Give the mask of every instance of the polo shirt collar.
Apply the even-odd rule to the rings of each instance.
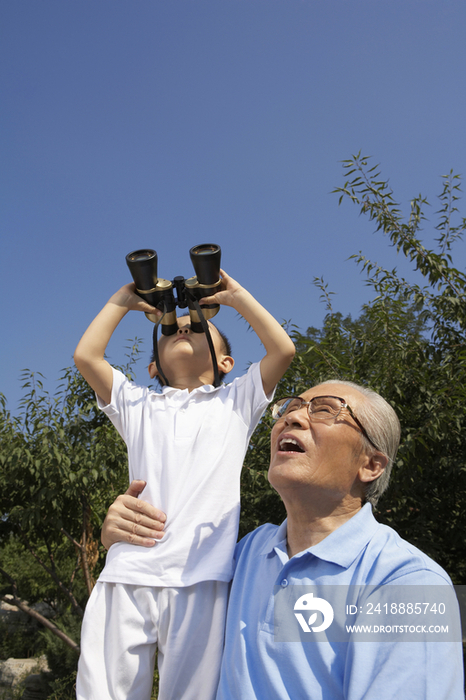
[[[297,554],[296,558],[308,555],[339,565],[345,568],[349,568],[365,546],[369,543],[379,526],[372,513],[371,503],[366,503],[359,512],[317,544]],[[277,550],[286,553],[286,534],[287,520],[285,520],[275,532],[272,538],[264,547],[261,553],[266,554],[278,554]]]
[[[215,387],[212,385],[202,385],[199,387],[195,388],[192,392],[188,392],[188,389],[180,389],[169,386],[163,386],[161,391],[162,395],[167,396],[172,396],[177,393],[189,393],[193,395],[196,393],[212,393],[217,391],[224,386],[223,382],[219,387]]]

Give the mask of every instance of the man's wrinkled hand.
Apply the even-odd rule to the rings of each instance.
[[[153,547],[158,540],[162,539],[166,516],[163,512],[146,502],[138,498],[147,484],[143,481],[137,480],[132,482],[125,494],[119,496],[110,507],[102,527],[101,542],[107,550],[117,542],[124,542],[145,547]]]

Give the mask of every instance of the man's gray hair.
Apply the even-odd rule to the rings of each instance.
[[[391,471],[395,460],[400,440],[401,430],[399,420],[392,406],[376,392],[364,386],[359,385],[353,382],[334,379],[322,382],[319,384],[339,384],[353,388],[363,395],[367,400],[360,404],[355,412],[373,442],[377,447],[388,459],[387,467],[378,478],[367,484],[365,492],[365,500],[371,502],[374,507],[383,493],[387,488],[389,483]],[[374,453],[374,448],[363,434],[361,435],[363,445],[367,454]]]

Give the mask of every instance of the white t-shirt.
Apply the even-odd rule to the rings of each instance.
[[[143,479],[147,485],[140,497],[164,511],[167,516],[164,538],[149,549],[121,542],[111,546],[100,581],[153,586],[185,587],[204,580],[230,581],[233,573],[232,560],[237,537],[240,507],[240,473],[249,440],[271,397],[264,394],[259,366],[257,362],[250,367],[248,373],[229,384],[218,387],[204,385],[192,391],[164,387],[161,394],[130,382],[122,373],[114,369],[111,404],[99,406],[111,420],[127,445],[130,480]]]

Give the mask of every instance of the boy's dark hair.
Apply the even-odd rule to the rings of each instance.
[[[226,355],[231,356],[232,354],[232,349],[230,341],[224,333],[224,332],[219,329],[216,325],[211,322],[214,327],[215,327],[219,334],[223,342],[224,348],[223,348],[225,356]],[[224,379],[225,373],[221,373],[220,379]]]
[[[229,340],[225,334],[214,324],[209,319],[210,324],[215,327],[221,338],[223,343],[223,350],[225,355],[232,356],[232,349],[231,344]],[[226,373],[219,371],[219,378],[221,382],[224,378]],[[152,349],[151,358],[151,362],[155,362],[155,355]],[[188,316],[190,314],[183,314],[180,318]]]

